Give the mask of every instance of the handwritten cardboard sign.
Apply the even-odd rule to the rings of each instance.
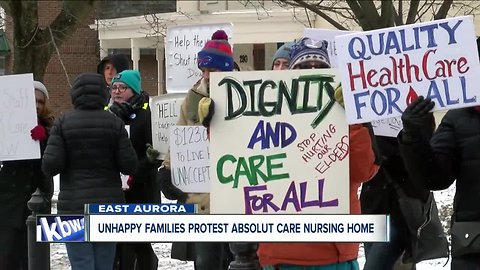
[[[304,36],[316,40],[327,40],[328,44],[327,50],[330,61],[331,67],[334,68],[338,67],[337,61],[337,57],[338,53],[336,49],[335,38],[337,36],[347,34],[355,32],[348,31],[336,30],[325,29],[309,28],[304,28]]]
[[[40,149],[38,141],[34,141],[31,137],[30,130],[37,125],[37,117],[35,101],[35,93],[33,83],[33,74],[20,74],[18,75],[12,75],[0,76],[0,161],[14,160],[35,159],[40,158]]]
[[[478,85],[480,85],[480,67],[477,49],[473,20],[471,16],[465,16],[435,21],[339,36],[336,37],[336,46],[339,53],[338,58],[339,69],[342,75],[343,94],[347,111],[347,120],[349,124],[367,122],[400,116],[407,106],[420,95],[431,98],[435,103],[435,110],[441,110],[472,106],[480,104],[478,96]]]
[[[344,109],[334,99],[334,90],[338,83],[338,77],[329,68],[320,70],[297,70],[242,72],[214,73],[210,80],[211,96],[216,105],[215,112],[210,129],[211,173],[212,182],[210,208],[213,213],[349,213],[349,141]]]
[[[169,93],[180,92],[187,92],[201,77],[202,73],[197,64],[197,54],[204,46],[207,41],[211,39],[212,34],[217,30],[221,29],[225,31],[229,38],[229,43],[233,46],[232,40],[233,32],[233,26],[228,22],[223,24],[199,24],[184,26],[175,26],[167,28],[167,42],[165,47],[166,65],[166,88]]]
[[[206,193],[210,192],[210,175],[209,171],[210,163],[210,157],[209,144],[206,127],[201,126],[175,126],[170,128],[170,152],[171,164],[172,182],[176,187],[185,192],[196,193]]]
[[[399,132],[403,129],[403,124],[401,118],[402,117],[395,117],[391,118],[378,120],[375,120],[371,122],[373,130],[375,135],[380,136],[393,137],[397,137]]]
[[[159,159],[163,160],[168,151],[169,145],[169,128],[176,125],[181,109],[181,105],[187,93],[171,93],[154,97],[150,101],[152,124],[152,139],[153,147],[160,152]]]

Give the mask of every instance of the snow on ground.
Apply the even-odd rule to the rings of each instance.
[[[188,270],[193,269],[193,262],[187,262],[171,259],[170,256],[171,243],[154,243],[152,245],[159,260],[159,270]],[[447,233],[449,229],[449,221],[452,209],[453,199],[455,192],[455,183],[449,189],[441,191],[434,192],[441,219]],[[66,270],[71,268],[68,260],[66,249],[64,244],[51,244],[51,270]],[[417,264],[417,270],[425,270],[450,269],[450,259],[445,258],[435,260],[425,261]],[[358,259],[360,265],[360,269],[362,269],[365,262],[363,249],[361,246]],[[56,202],[59,188],[58,176],[55,179],[55,191],[53,201]],[[52,208],[52,213],[56,213],[56,204]]]

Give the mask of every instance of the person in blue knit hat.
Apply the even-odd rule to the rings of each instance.
[[[212,35],[212,39],[208,41],[199,53],[197,63],[198,67],[202,72],[202,77],[188,92],[181,106],[181,111],[177,125],[188,126],[209,126],[209,122],[213,114],[214,107],[214,103],[209,96],[210,92],[209,83],[210,73],[215,72],[234,71],[234,66],[233,53],[229,43],[227,34],[222,30],[218,30]],[[228,243],[217,243],[204,242],[200,243],[173,243],[170,257],[180,260],[194,261],[194,266],[196,270],[228,269],[229,264],[233,257],[229,249]],[[204,214],[209,214],[209,206],[210,198],[209,193],[185,193],[172,184],[171,176],[170,153],[168,153],[163,163],[158,172],[157,178],[161,186],[162,191],[167,199],[175,200],[179,203],[192,203],[198,205],[199,213]]]
[[[293,44],[291,51],[289,69],[309,69],[330,68],[331,65],[327,50],[328,42],[324,40],[316,40],[309,38],[305,37]]]
[[[149,106],[149,95],[142,89],[140,72],[136,70],[124,70],[116,75],[112,80],[111,97],[114,103],[109,107],[109,111],[113,113],[123,120],[126,126],[129,126],[130,134],[130,139],[137,155],[138,159],[138,167],[136,171],[133,175],[128,176],[127,187],[125,192],[125,198],[127,203],[160,203],[159,190],[155,181],[155,175],[158,165],[151,163],[148,159],[146,154],[148,146],[152,144],[151,117],[151,112]],[[135,261],[137,261],[141,269],[158,269],[158,260],[154,252],[150,243],[120,243],[117,247],[117,254],[115,262],[114,269],[135,269]]]
[[[278,49],[274,55],[272,62],[272,70],[284,70],[288,69],[291,57],[291,55],[290,57],[292,47],[294,44],[294,42],[288,42],[286,43],[285,43],[279,48]]]

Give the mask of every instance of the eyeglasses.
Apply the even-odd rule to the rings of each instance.
[[[116,92],[114,91],[121,93],[125,92],[129,87],[125,85],[122,85],[118,86],[113,86],[111,89],[112,92]]]

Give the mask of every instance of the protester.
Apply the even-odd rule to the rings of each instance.
[[[353,270],[359,269],[357,260],[359,247],[359,243],[259,243],[258,255],[260,263],[264,269],[291,269],[318,270],[316,269],[328,270],[332,269]],[[373,148],[372,138],[369,128],[361,124],[349,125],[349,134],[350,142],[349,146],[350,164],[350,214],[360,214],[360,204],[358,198],[357,191],[362,182],[368,181],[375,175],[379,166],[375,164],[376,158]],[[317,41],[306,38],[303,38],[295,43],[292,47],[290,69],[328,68],[330,64],[327,52],[327,43],[322,41]],[[341,94],[341,89],[337,88],[335,95],[336,100],[343,106],[343,97]]]
[[[111,86],[113,77],[122,71],[130,69],[129,60],[125,55],[121,54],[113,54],[102,59],[97,66],[97,73],[102,75],[104,77],[105,81],[109,87]]]
[[[439,190],[446,189],[456,181],[456,190],[451,223],[451,233],[452,237],[451,250],[452,258],[451,269],[458,269],[467,270],[480,269],[480,209],[478,205],[478,197],[480,193],[480,182],[477,178],[480,174],[480,106],[449,110],[443,118],[435,133],[432,127],[433,115],[430,111],[435,105],[431,99],[420,96],[408,106],[402,115],[403,129],[399,135],[400,149],[406,168],[412,180],[431,190]],[[477,39],[477,45],[480,52],[480,39]]]
[[[130,175],[127,183],[129,187],[125,192],[126,203],[160,203],[160,192],[155,182],[156,166],[149,161],[146,155],[147,151],[147,144],[152,145],[151,112],[149,106],[149,97],[147,93],[142,90],[140,72],[136,70],[124,70],[116,75],[112,81],[111,96],[113,103],[109,108],[109,110],[123,120],[130,130],[130,139],[137,155],[138,159],[138,167],[136,171]],[[118,265],[116,265],[117,269],[134,269],[136,260],[141,269],[158,269],[158,259],[150,243],[119,243],[117,255]]]
[[[0,161],[0,215],[5,218],[0,219],[0,269],[13,269],[28,270],[28,249],[26,219],[31,213],[26,204],[30,199],[33,192],[38,188],[40,189],[46,202],[45,213],[50,213],[50,202],[53,192],[53,178],[45,176],[41,170],[41,159],[36,159],[32,160],[26,160]],[[51,126],[54,120],[53,114],[48,106],[49,95],[47,89],[44,84],[35,80],[32,89],[35,89],[35,98],[38,123],[30,132],[32,139],[40,143],[41,156],[43,155]]]
[[[287,70],[289,66],[290,60],[291,48],[294,43],[295,42],[288,42],[286,43],[285,43],[279,48],[278,49],[274,55],[272,62],[272,70]]]
[[[55,121],[44,155],[42,165],[43,172],[49,177],[60,174],[60,192],[58,198],[57,208],[59,214],[84,214],[84,205],[88,203],[125,203],[121,185],[120,173],[131,174],[135,171],[137,164],[137,158],[122,121],[103,109],[107,103],[108,91],[107,86],[101,75],[92,73],[84,73],[76,77],[71,90],[71,96],[74,110],[66,113]],[[67,253],[73,270],[112,270],[115,251],[115,243],[66,243]]]
[[[227,34],[222,30],[218,30],[212,35],[212,39],[206,43],[204,47],[198,54],[198,68],[202,70],[202,79],[197,82],[188,92],[181,106],[181,111],[177,125],[188,126],[201,125],[203,124],[207,126],[212,115],[210,110],[214,106],[209,97],[209,79],[212,72],[232,71],[234,67],[233,54],[229,43]],[[183,260],[192,260],[194,257],[195,265],[195,269],[200,270],[223,269],[228,269],[228,266],[233,256],[230,252],[228,243],[195,243],[195,249],[187,243],[175,243],[172,247],[172,258]],[[195,203],[199,205],[199,213],[209,214],[209,204],[210,198],[208,193],[193,193],[185,194],[171,183],[170,161],[170,157],[168,153],[158,175],[162,186],[162,190],[166,197],[170,199],[177,199],[179,203]]]
[[[400,209],[397,188],[401,188],[406,195],[412,198],[417,198],[426,203],[430,192],[409,179],[402,160],[398,147],[398,143],[395,137],[376,136],[376,142],[382,157],[382,165],[377,175],[370,181],[363,184],[360,196],[362,214],[381,214],[390,215],[390,242],[384,242],[364,243],[366,262],[363,270],[386,269],[384,270],[393,269],[395,262],[403,255],[404,261],[411,261],[412,249],[414,242],[405,219]],[[406,263],[403,269],[415,269],[415,263]]]

